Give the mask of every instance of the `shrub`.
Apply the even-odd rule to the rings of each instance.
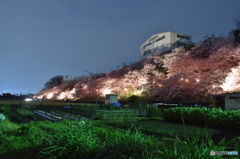
[[[140,128],[135,128],[137,127],[132,126],[129,130],[124,133],[120,133],[120,132],[116,130],[114,131],[108,131],[104,132],[106,137],[103,145],[105,146],[100,149],[99,149],[97,157],[100,158],[124,158],[137,158],[141,159],[146,158],[151,158],[151,153],[152,151],[157,149],[157,144],[153,138],[149,137],[146,136],[141,133]]]
[[[10,111],[10,106],[7,104],[3,104],[5,105],[0,105],[0,113],[9,113]]]
[[[0,134],[11,132],[19,128],[19,126],[15,123],[12,122],[7,119],[6,119],[0,123]]]
[[[70,126],[69,127],[69,128],[56,132],[52,137],[47,140],[47,144],[45,148],[40,152],[40,158],[52,157],[53,158],[73,158],[71,159],[78,158],[89,158],[93,155],[95,150],[98,149],[99,145],[100,145],[100,141],[95,134],[95,130],[93,126],[90,121],[71,122],[63,121]]]
[[[31,111],[26,109],[20,108],[22,109],[18,109],[17,111],[20,115],[25,116],[32,116],[35,114]]]
[[[129,97],[128,100],[130,106],[134,107],[138,107],[140,102],[140,100],[138,96],[134,95],[133,95]]]
[[[228,147],[230,143],[234,142],[237,138],[230,140],[232,141],[226,142],[225,138],[221,140],[218,144],[215,144],[209,135],[205,132],[198,132],[194,137],[190,138],[183,139],[183,140],[177,137],[175,138],[164,138],[165,143],[162,144],[162,149],[157,153],[164,159],[175,158],[188,159],[186,158],[203,159],[210,159],[214,158],[219,159],[223,157],[219,155],[211,156],[210,153],[211,150],[216,151],[225,151],[230,148]],[[168,141],[172,144],[167,145],[165,141]],[[236,156],[227,156],[230,158],[236,158]],[[233,150],[231,147],[231,151]],[[237,150],[236,147],[235,150]]]
[[[188,107],[181,107],[183,108],[177,107],[179,108],[173,108],[167,109],[163,112],[163,116],[165,121],[178,122],[183,122],[187,124],[199,125],[200,126],[207,126],[222,128],[229,128],[233,129],[238,130],[240,129],[240,124],[239,120],[240,114],[240,110],[231,112],[227,111],[223,111],[220,109],[213,108],[213,109],[200,108]]]
[[[147,110],[147,113],[149,117],[161,117],[162,116],[162,112],[163,110],[154,106],[150,106]]]
[[[2,134],[0,134],[0,141],[1,139],[0,145],[0,149],[1,149],[0,153],[1,155],[5,154],[6,158],[9,158],[9,155],[12,155],[12,153],[16,154],[21,153],[22,150],[26,151],[36,146],[38,146],[42,145],[44,140],[48,135],[46,132],[34,125],[32,124],[34,123],[25,124],[18,126],[14,124],[10,123],[8,123],[12,125],[7,130],[5,127],[5,132],[7,132],[7,135],[6,133]]]

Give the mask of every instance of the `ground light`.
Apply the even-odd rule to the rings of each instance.
[[[33,101],[33,99],[31,98],[26,98],[25,101]]]

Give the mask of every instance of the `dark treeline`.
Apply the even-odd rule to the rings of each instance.
[[[18,95],[7,93],[2,93],[4,94],[0,95],[0,100],[23,100],[27,98],[32,98],[33,96],[33,94],[22,94]]]

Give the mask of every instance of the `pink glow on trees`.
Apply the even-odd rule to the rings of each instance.
[[[106,76],[99,79],[90,79],[84,82],[77,82],[69,80],[65,81],[60,85],[52,88],[42,90],[37,94],[54,99],[70,99],[77,98],[82,99],[86,98],[93,99],[97,97],[104,97],[105,94],[118,94],[120,98],[125,98],[132,95],[137,95],[145,99],[159,99],[168,100],[180,98],[184,99],[195,96],[206,96],[212,94],[217,94],[222,93],[225,91],[240,91],[238,78],[239,80],[240,46],[234,46],[232,38],[221,38],[211,37],[204,42],[200,43],[190,51],[186,51],[183,47],[176,48],[172,53],[159,56],[153,56],[117,70],[110,71]]]
[[[161,86],[157,95],[158,98],[161,99],[169,99],[167,100],[178,98],[182,98],[182,99],[193,96],[194,89],[196,89],[197,88],[199,84],[196,81],[193,74],[189,72],[183,71],[179,73],[169,77],[170,78],[162,79],[158,82],[162,85]],[[197,95],[197,92],[195,92],[195,95]]]
[[[74,99],[74,98],[76,94],[76,89],[74,88],[71,90],[65,90],[65,91],[60,93],[60,95],[56,98],[61,100],[66,99]]]
[[[65,92],[62,92],[58,97],[58,99],[62,100],[66,98],[66,96]]]
[[[169,72],[171,75],[172,71],[172,70],[174,66],[172,65],[176,60],[180,59],[185,56],[189,54],[188,53],[187,51],[186,53],[183,47],[181,47],[174,49],[173,52],[162,56],[161,59],[162,57],[162,61],[164,65],[164,68],[165,66],[168,70],[169,68]]]
[[[112,93],[111,92],[109,88],[105,88],[103,91],[103,93],[104,95]]]
[[[156,68],[156,65],[152,64],[153,63],[146,63],[142,69],[130,71],[129,73],[124,76],[125,83],[125,87],[130,87],[129,90],[130,91],[131,89],[132,94],[135,95],[152,96],[154,95],[156,91],[153,89],[155,84],[157,85],[156,82],[159,77],[162,76],[162,72],[161,74]],[[152,62],[151,59],[147,59],[150,61],[148,62]],[[153,59],[156,60],[156,59],[157,58]]]
[[[47,99],[51,99],[53,97],[53,93],[49,93],[48,95],[47,93]]]
[[[240,91],[240,66],[239,66],[235,68],[232,68],[230,73],[229,73],[225,79],[224,83],[221,86],[225,92],[231,92]]]

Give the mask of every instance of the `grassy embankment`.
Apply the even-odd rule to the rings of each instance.
[[[147,120],[149,118],[144,118],[145,120],[140,120],[135,118],[121,119],[122,120],[116,119],[90,121],[86,120],[78,121],[72,121],[66,120],[54,123],[47,121],[36,121],[25,123],[20,123],[16,124],[8,119],[0,123],[0,147],[1,151],[0,154],[1,158],[15,158],[21,156],[21,158],[105,158],[172,158],[222,158],[219,156],[210,156],[209,154],[210,150],[221,151],[229,149],[238,151],[239,145],[230,145],[234,147],[229,147],[225,140],[214,142],[211,136],[215,136],[221,133],[219,130],[207,129],[191,126],[181,125],[168,123],[158,120]],[[35,104],[27,106],[19,106],[17,110],[20,116],[31,115],[31,108]],[[5,103],[5,105],[1,105],[1,111],[6,115],[10,114],[10,105]],[[85,111],[90,110],[86,105]],[[66,105],[66,103],[60,106]],[[231,157],[235,158],[236,156]]]

